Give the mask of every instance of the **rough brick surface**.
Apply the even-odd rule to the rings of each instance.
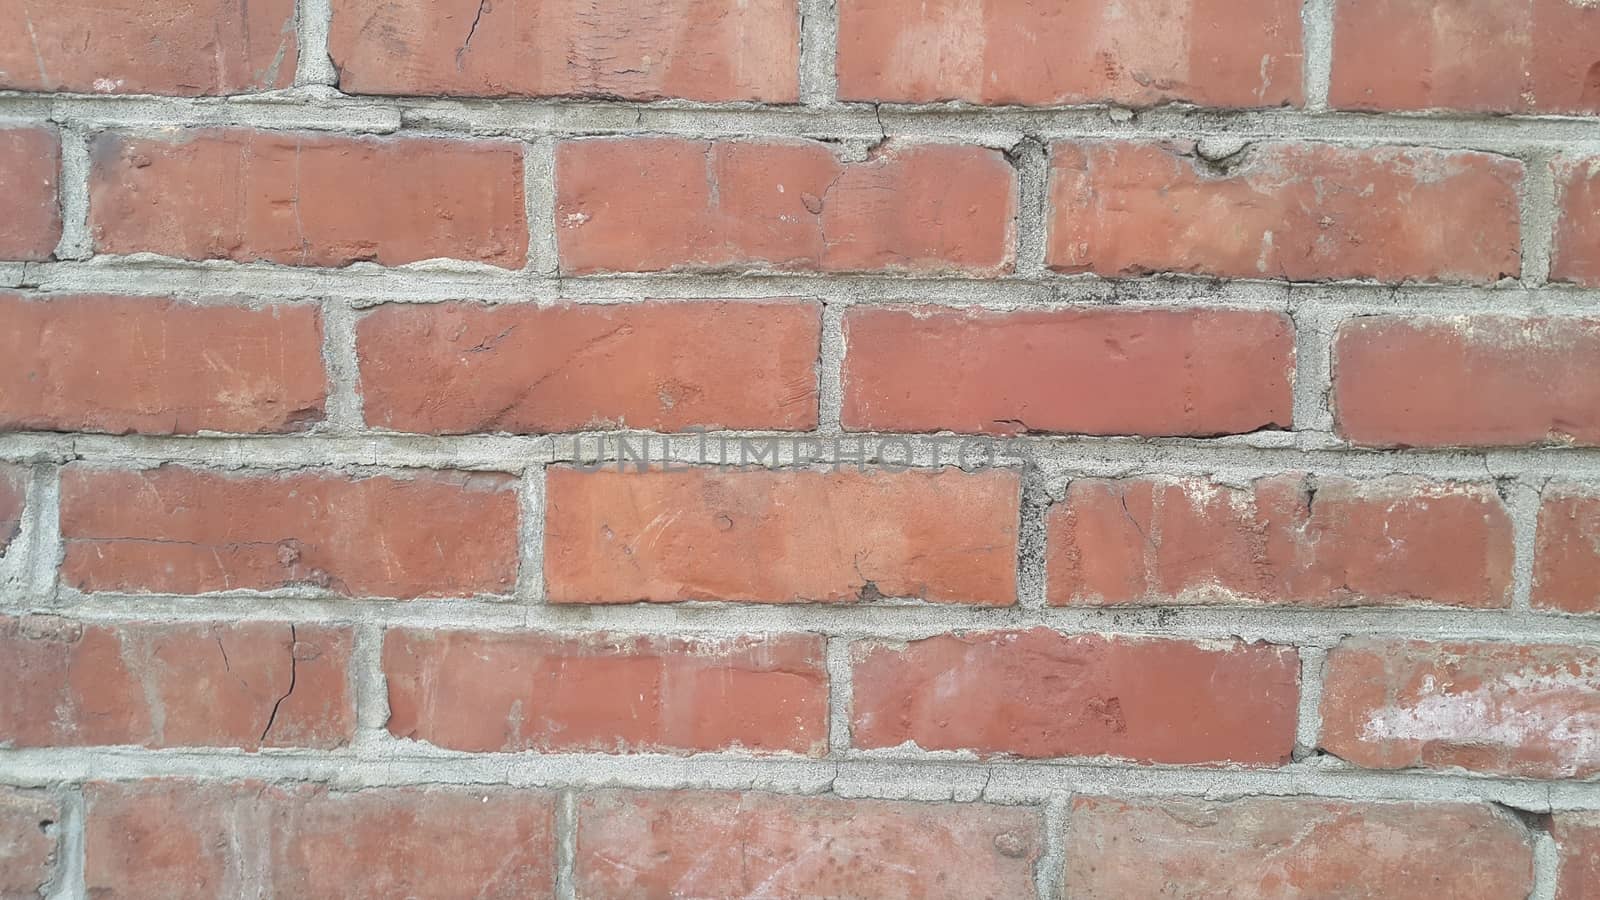
[[[314,266],[342,266],[363,260],[392,266],[441,256],[519,270],[526,262],[528,240],[523,194],[521,146],[507,141],[467,141],[424,138],[360,138],[231,129],[199,129],[152,137],[110,132],[95,137],[91,143],[90,224],[97,250],[104,253],[152,252],[187,259],[225,259]]]
[[[65,0],[0,0],[0,898],[575,897],[1145,898],[1600,897],[1600,302],[1600,0]]]
[[[0,464],[0,558],[4,558],[12,542],[20,535],[26,504],[28,475],[26,469],[16,465]]]
[[[1246,488],[1227,487],[1204,479],[1084,479],[1071,482],[1064,502],[1053,507],[1048,520],[1050,600],[1057,604],[1182,603],[1275,603],[1314,606],[1401,605],[1419,604],[1495,608],[1509,607],[1514,552],[1511,519],[1492,487],[1399,477],[1367,483],[1344,478],[1285,475],[1258,479]]]
[[[1600,43],[1600,9],[1585,0],[1474,0],[1443,4],[1428,0],[1335,0],[1332,71],[1329,100],[1334,107],[1371,110],[1409,110],[1442,109],[1478,112],[1600,114],[1600,58],[1593,52]]]
[[[1600,445],[1600,319],[1555,318],[1371,316],[1343,324],[1335,338],[1333,400],[1339,433],[1356,444],[1383,446],[1512,446],[1537,444]]]
[[[0,787],[0,897],[13,898],[47,897],[58,876],[60,860],[61,810],[59,802],[45,791]]]
[[[33,747],[130,744],[145,747],[232,747],[251,750],[263,747],[334,748],[346,743],[354,733],[354,692],[349,671],[352,635],[347,627],[264,622],[193,624],[139,623],[84,623],[38,615],[0,618],[0,670],[0,744]]]
[[[1551,261],[1551,276],[1554,280],[1571,282],[1590,287],[1600,287],[1600,156],[1559,159],[1553,166],[1557,185],[1558,216]],[[1596,9],[1596,17],[1600,20],[1600,9]]]
[[[57,184],[60,155],[59,138],[53,130],[45,128],[0,127],[0,260],[38,261],[50,258],[60,239],[62,230]],[[5,31],[14,34],[19,30],[12,28]],[[11,39],[0,36],[0,42]]]
[[[322,358],[322,330],[318,310],[309,304],[282,304],[253,309],[239,306],[195,305],[165,299],[80,295],[34,299],[0,293],[0,315],[9,325],[0,335],[0,429],[162,434],[191,434],[202,431],[272,433],[301,431],[322,420],[327,387]]]
[[[903,432],[944,430],[994,434],[1033,432],[1204,436],[1289,427],[1292,419],[1293,325],[1278,313],[1241,311],[1085,310],[1004,313],[911,308],[851,310],[845,317],[843,425],[850,429]]]
[[[842,0],[839,4],[838,90],[843,99],[918,102],[957,100],[986,104],[1060,105],[1107,102],[1139,107],[1180,100],[1204,106],[1265,107],[1302,102],[1300,5],[1290,0],[1144,0],[1120,3],[1101,0],[1077,4],[1039,4],[1021,0],[911,2],[907,0]]]
[[[1573,613],[1600,613],[1600,494],[1571,488],[1546,488],[1538,519],[1531,604],[1535,607]]]
[[[1552,817],[1551,832],[1557,844],[1559,879],[1555,894],[1556,900],[1582,900],[1600,895],[1600,812],[1558,812]]]
[[[1139,800],[1081,796],[1075,799],[1067,823],[1065,893],[1072,897],[1332,897],[1428,900],[1439,896],[1524,899],[1533,887],[1533,854],[1530,842],[1516,820],[1487,806],[1449,803],[1356,803],[1305,798],[1255,797],[1223,803],[1180,798]]]
[[[627,305],[572,305],[550,308],[456,304],[387,306],[363,317],[357,329],[364,411],[368,422],[387,429],[435,433],[578,431],[614,427],[676,432],[689,427],[806,430],[816,427],[818,415],[819,306],[802,302],[744,302],[670,302]]]
[[[568,273],[753,268],[788,270],[1004,273],[1011,268],[1016,195],[1015,173],[1000,151],[949,144],[884,144],[864,162],[846,162],[827,144],[799,140],[697,141],[674,138],[623,138],[563,142],[558,148],[556,229],[562,269]]]
[[[1348,279],[1490,282],[1520,273],[1518,190],[1523,166],[1514,160],[1488,154],[1409,148],[1348,149],[1325,144],[1265,142],[1249,145],[1218,163],[1205,159],[1194,144],[1056,143],[1051,152],[1048,264],[1058,271],[1120,276],[1167,272],[1304,281]]]
[[[170,466],[146,470],[115,470],[73,466],[62,473],[61,532],[66,548],[61,578],[78,590],[181,593],[311,587],[347,596],[383,597],[454,596],[508,592],[516,582],[518,507],[514,480],[501,474],[433,472],[396,476],[352,476],[330,471],[260,474],[228,473]]]
[[[342,897],[441,900],[463,896],[508,897],[551,896],[554,884],[555,797],[538,790],[497,788],[381,788],[339,793],[320,786],[151,780],[128,783],[91,782],[86,788],[85,883],[90,896],[129,898],[257,896],[286,898],[336,894]]]
[[[732,5],[721,0],[688,0],[643,4],[612,0],[502,0],[486,4],[475,0],[335,0],[329,46],[343,90],[349,93],[484,96],[572,96],[735,101],[792,102],[798,98],[799,18],[794,0],[750,0]]]
[[[1293,745],[1298,694],[1298,658],[1293,648],[1228,641],[1197,643],[1178,640],[1069,635],[1037,628],[1030,631],[944,635],[900,645],[866,642],[853,645],[853,736],[857,747],[896,747],[909,741],[926,750],[971,750],[985,757],[1004,754],[1026,757],[1106,756],[1153,763],[1276,765],[1287,761]]]
[[[576,811],[575,880],[579,897],[1017,897],[1033,895],[1033,868],[1042,846],[1038,813],[1028,809],[977,804],[931,804],[722,792],[601,792],[581,797]]]
[[[481,752],[516,751],[684,752],[726,750],[819,754],[827,745],[828,690],[821,637],[811,635],[731,637],[706,639],[595,634],[569,636],[399,629],[387,632],[383,652],[392,734],[452,749]]]
[[[1593,738],[1600,725],[1600,652],[1591,647],[1497,643],[1437,643],[1351,638],[1332,650],[1326,661],[1321,708],[1323,748],[1356,765],[1369,768],[1452,768],[1537,778],[1583,778],[1600,772],[1600,747]]]
[[[216,95],[282,88],[292,85],[297,63],[296,4],[293,0],[105,0],[91,4],[39,4],[24,0],[0,1],[0,16],[13,25],[0,34],[0,89],[111,94]]]
[[[699,469],[618,472],[613,466],[592,472],[559,465],[547,470],[545,568],[550,600],[560,603],[709,600],[772,602],[832,602],[910,597],[928,601],[1002,605],[1014,603],[1020,481],[1015,473],[998,470],[968,473],[955,468],[913,471],[852,470],[833,472]]]

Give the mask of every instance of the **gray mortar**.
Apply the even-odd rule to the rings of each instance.
[[[62,230],[61,236],[54,254],[57,259],[84,259],[92,256],[93,248],[89,224],[89,207],[88,184],[90,167],[87,135],[81,129],[68,127],[60,130],[61,156],[61,177],[58,185]]]
[[[543,561],[545,518],[545,474],[542,468],[530,467],[522,474],[519,489],[519,567],[515,596],[527,603],[542,603],[546,601]]]
[[[1333,52],[1335,0],[1305,0],[1302,8],[1303,78],[1306,109],[1313,112],[1327,111]]]
[[[524,179],[525,213],[529,230],[529,258],[527,271],[535,275],[554,277],[558,272],[556,234],[555,141],[546,139],[534,141],[526,145],[524,151]]]
[[[800,46],[799,79],[801,102],[809,107],[827,107],[835,104],[837,95],[836,56],[838,21],[835,0],[799,0],[800,24]]]
[[[323,356],[328,376],[329,387],[325,409],[325,422],[318,427],[318,431],[331,435],[355,434],[363,430],[363,400],[359,388],[359,369],[357,360],[355,327],[358,314],[346,301],[332,300],[322,304],[320,310],[323,333]]]
[[[330,86],[338,84],[338,75],[329,56],[327,41],[332,15],[330,0],[298,0],[296,16],[297,50],[297,66],[294,82],[297,86]]]
[[[1328,402],[1330,341],[1342,320],[1376,313],[1600,316],[1600,290],[1546,284],[1556,208],[1550,158],[1600,153],[1593,119],[1429,113],[1378,116],[1327,111],[1334,0],[1304,2],[1306,109],[1211,111],[1171,105],[1136,112],[1112,107],[1039,109],[840,103],[834,71],[838,23],[834,0],[800,0],[801,106],[352,97],[341,94],[327,48],[329,0],[299,0],[296,88],[228,99],[0,94],[0,124],[56,123],[63,135],[62,236],[55,263],[0,264],[0,283],[27,296],[103,291],[257,306],[315,298],[323,304],[330,391],[327,422],[308,435],[163,437],[35,434],[0,434],[0,458],[33,467],[24,529],[0,567],[0,611],[62,613],[90,621],[351,623],[359,734],[350,746],[329,752],[0,747],[0,783],[52,787],[63,798],[62,862],[53,897],[83,898],[83,782],[160,776],[324,782],[340,789],[402,784],[504,785],[559,788],[557,895],[573,897],[574,791],[600,787],[748,789],[852,797],[1034,805],[1046,824],[1035,881],[1041,899],[1059,896],[1069,798],[1075,793],[1200,796],[1308,795],[1366,800],[1486,801],[1533,812],[1600,808],[1600,780],[1544,782],[1452,772],[1375,772],[1314,753],[1324,651],[1347,635],[1600,644],[1600,618],[1541,614],[1527,608],[1538,493],[1548,481],[1600,483],[1600,449],[1549,448],[1395,453],[1348,448],[1337,436]],[[640,299],[804,297],[825,302],[818,366],[822,438],[838,436],[844,342],[840,318],[850,306],[919,303],[998,310],[1117,306],[1154,309],[1192,305],[1287,311],[1296,322],[1295,433],[1264,433],[1207,440],[1041,437],[1024,495],[1018,606],[993,610],[890,599],[857,606],[644,605],[566,608],[542,602],[543,466],[571,458],[572,438],[592,443],[606,435],[433,437],[385,433],[362,424],[353,333],[358,310],[385,302],[614,303]],[[1333,284],[1167,277],[1115,281],[1045,270],[1049,143],[1060,140],[1199,141],[1211,153],[1265,141],[1324,141],[1348,146],[1409,145],[1499,153],[1523,160],[1521,281],[1488,286]],[[562,137],[637,134],[733,139],[801,137],[839,142],[851,158],[885,139],[969,142],[1006,151],[1018,173],[1017,274],[996,279],[728,271],[715,273],[562,277],[556,268],[554,146]],[[1483,483],[1502,478],[1515,536],[1514,608],[1500,611],[1413,608],[1303,609],[1262,607],[1046,608],[1041,516],[1074,476],[1209,474],[1229,484],[1288,470],[1367,477],[1403,473]],[[187,596],[81,594],[59,584],[59,465],[76,460],[115,467],[183,463],[265,471],[330,466],[353,472],[457,467],[520,475],[522,567],[514,596],[413,601],[344,600],[310,589]],[[446,138],[503,137],[524,142],[529,259],[521,272],[451,261],[331,270],[171,260],[148,254],[89,258],[87,137],[105,128],[145,132],[200,126]],[[1301,647],[1302,679],[1295,762],[1276,769],[1147,767],[1108,760],[1037,762],[901,749],[862,751],[849,749],[850,642],[909,640],[952,631],[1035,627],[1115,635],[1271,641]],[[380,649],[384,628],[396,625],[505,631],[657,633],[706,636],[804,630],[828,637],[830,758],[568,754],[458,754],[390,736]],[[1536,898],[1553,895],[1557,861],[1550,835],[1535,833]],[[693,461],[698,437],[665,437],[672,459]],[[726,432],[727,437],[771,438],[771,432]]]
[[[1529,287],[1540,287],[1548,282],[1557,216],[1557,191],[1552,164],[1557,154],[1547,150],[1533,150],[1524,157],[1525,172],[1520,191],[1522,264],[1521,281]]]

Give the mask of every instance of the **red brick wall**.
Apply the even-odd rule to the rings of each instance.
[[[1587,0],[383,0],[159,0],[57,5],[0,3],[0,335],[0,897],[472,896],[1600,897],[1600,8]]]

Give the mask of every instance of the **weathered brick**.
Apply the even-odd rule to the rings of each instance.
[[[322,357],[322,329],[318,309],[311,304],[279,304],[262,308],[193,304],[157,298],[72,295],[35,299],[0,293],[0,316],[9,326],[0,333],[0,429],[162,434],[192,434],[202,431],[277,433],[300,431],[323,419],[327,387]]]
[[[1600,493],[1570,486],[1562,488],[1546,488],[1538,519],[1531,603],[1534,607],[1572,613],[1600,613]]]
[[[1029,432],[1205,436],[1290,427],[1292,417],[1293,325],[1280,313],[1230,310],[1070,310],[1012,313],[923,308],[855,309],[846,313],[842,421],[847,429],[907,432],[945,430],[997,434]]]
[[[1362,638],[1346,640],[1330,652],[1326,661],[1321,708],[1323,748],[1341,758],[1368,769],[1460,768],[1478,772],[1541,778],[1583,778],[1600,772],[1600,746],[1593,738],[1600,725],[1600,650],[1591,647],[1473,642],[1436,643]]]
[[[1062,634],[1035,628],[1029,631],[944,635],[899,645],[863,641],[853,646],[853,739],[859,748],[896,747],[909,741],[926,750],[971,750],[983,756],[1006,754],[1025,757],[1110,756],[1139,762],[1274,765],[1287,762],[1293,747],[1298,697],[1298,655],[1292,648],[1236,641],[1204,642]]]
[[[751,269],[998,274],[1011,270],[1016,197],[1015,172],[1000,152],[980,147],[940,144],[887,144],[862,162],[844,162],[834,147],[820,142],[792,140],[710,141],[650,137],[566,141],[557,147],[557,231],[561,268],[567,272]]]
[[[1339,433],[1353,443],[1375,446],[1511,446],[1537,444],[1600,445],[1600,319],[1555,318],[1370,316],[1342,324],[1335,338],[1333,403]]]
[[[1558,882],[1555,895],[1556,900],[1587,900],[1600,895],[1600,812],[1586,811],[1582,812],[1557,812],[1552,817],[1550,831],[1556,842],[1558,854]]]
[[[579,797],[574,874],[579,897],[1017,897],[1034,895],[1033,868],[1042,848],[1038,813],[1028,808],[969,803],[935,804],[728,792],[635,792],[603,791]]]
[[[0,787],[0,897],[21,899],[52,896],[51,887],[57,883],[60,862],[61,808],[57,800],[45,791]]]
[[[591,472],[559,465],[546,471],[545,571],[550,601],[560,603],[612,603],[705,600],[768,602],[835,602],[912,597],[928,601],[1002,605],[1014,603],[1021,480],[1011,471],[966,472],[956,469],[890,471],[728,470],[693,467],[642,472],[604,468]]]
[[[150,622],[84,623],[38,615],[0,618],[0,742],[20,747],[131,745],[147,747],[231,747],[253,750],[263,747],[333,748],[348,742],[355,728],[354,697],[349,669],[352,635],[347,627],[261,622],[179,624]]]
[[[341,793],[311,784],[210,783],[166,779],[124,783],[93,782],[86,786],[85,885],[93,897],[141,898],[257,896],[279,898],[322,896],[440,900],[464,896],[499,897],[551,896],[554,889],[555,799],[551,793],[529,789],[432,787],[377,788]]]
[[[0,129],[0,260],[41,261],[51,257],[61,237],[62,227],[57,192],[57,181],[60,164],[60,143],[56,132],[46,128],[15,127]],[[21,29],[10,28],[3,31],[13,34],[21,33]],[[8,39],[0,35],[0,47]]]
[[[595,634],[568,636],[544,634],[395,629],[386,633],[383,651],[392,734],[455,750],[479,752],[521,751],[682,752],[725,750],[819,754],[827,747],[828,690],[822,638],[809,634],[712,638],[689,638]]]
[[[718,0],[674,0],[645,4],[614,0],[398,0],[334,0],[329,46],[342,89],[347,93],[480,96],[583,96],[649,100],[672,98],[706,101],[793,102],[798,99],[799,18],[794,0],[745,0],[735,5]]]
[[[1474,112],[1600,114],[1600,64],[1593,49],[1600,44],[1600,9],[1585,0],[1467,0],[1442,4],[1433,0],[1335,0],[1333,54],[1329,103],[1338,108],[1372,110],[1443,109]]]
[[[1300,4],[1292,0],[1103,0],[1067,5],[1005,0],[975,3],[964,0],[840,0],[838,74],[841,99],[907,102],[963,101],[986,104],[1052,105],[1099,103],[1144,106],[1179,100],[1205,106],[1264,107],[1302,102]]]
[[[1551,257],[1551,277],[1555,280],[1575,283],[1590,287],[1600,287],[1600,156],[1580,158],[1561,158],[1553,164],[1558,196],[1557,222]],[[1600,88],[1597,88],[1597,102],[1600,102]],[[1600,20],[1600,7],[1595,12]]]
[[[1301,281],[1356,279],[1484,283],[1520,274],[1519,203],[1522,164],[1506,157],[1470,152],[1388,147],[1358,149],[1307,143],[1256,143],[1219,162],[1206,161],[1193,144],[1057,143],[1052,149],[1047,263],[1057,271],[1133,276],[1164,272]]]
[[[672,302],[610,305],[578,304],[539,309],[528,305],[393,304],[362,317],[356,329],[364,410],[368,422],[387,429],[433,433],[580,431],[600,427],[677,431],[691,427],[808,430],[817,426],[820,306],[803,302]]]
[[[1185,798],[1137,800],[1081,796],[1075,799],[1067,822],[1065,897],[1381,897],[1399,900],[1430,900],[1435,897],[1526,898],[1533,887],[1533,852],[1521,826],[1510,817],[1484,805],[1457,803],[1359,803],[1296,797],[1250,797],[1225,803]]]
[[[1286,475],[1258,479],[1242,489],[1202,479],[1082,479],[1071,482],[1064,501],[1048,515],[1048,575],[1052,604],[1185,603],[1270,603],[1316,606],[1399,605],[1422,604],[1494,608],[1509,607],[1514,553],[1510,517],[1492,487],[1400,477],[1365,483],[1339,477]]]
[[[143,591],[184,594],[243,589],[258,590],[311,586],[346,596],[399,598],[505,593],[514,587],[517,569],[518,504],[513,477],[493,473],[421,472],[400,476],[353,476],[327,471],[257,474],[226,473],[170,465],[138,471],[71,466],[62,473],[60,530],[66,547],[61,578],[82,591]]]
[[[524,208],[522,150],[515,142],[376,137],[338,137],[238,129],[199,129],[152,137],[109,132],[91,139],[90,225],[97,249],[103,253],[153,252],[185,259],[226,259],[315,266],[344,266],[361,260],[394,265],[442,256],[520,270],[526,262],[528,237]]]
[[[0,89],[198,96],[287,88],[293,84],[297,61],[296,0],[99,0],[91,4],[38,4],[23,0],[0,0],[0,16],[14,25],[0,32]]]

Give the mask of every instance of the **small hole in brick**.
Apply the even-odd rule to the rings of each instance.
[[[41,832],[47,835],[53,835],[55,830],[56,823],[52,820],[47,819],[39,821],[38,825]]]

